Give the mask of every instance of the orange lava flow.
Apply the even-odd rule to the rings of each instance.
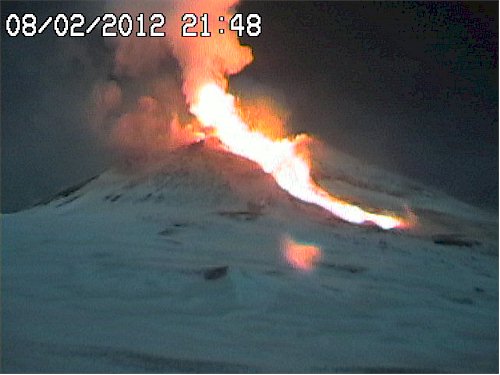
[[[235,106],[235,98],[214,83],[207,83],[199,88],[190,109],[204,127],[211,128],[216,136],[228,151],[253,161],[260,165],[265,172],[271,174],[279,186],[293,196],[305,202],[317,205],[327,210],[336,216],[346,221],[357,224],[371,222],[384,229],[389,229],[403,226],[402,220],[394,216],[371,213],[365,211],[360,208],[332,196],[314,182],[310,175],[310,168],[308,160],[298,152],[298,145],[307,135],[299,135],[292,139],[284,138],[274,140],[257,131],[252,131],[248,125],[242,119]]]

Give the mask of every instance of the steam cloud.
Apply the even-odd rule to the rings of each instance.
[[[188,104],[192,103],[195,89],[208,82],[214,82],[225,89],[227,85],[226,76],[238,73],[254,59],[250,47],[241,45],[235,33],[228,33],[224,34],[214,33],[208,38],[190,38],[182,37],[180,32],[182,24],[180,19],[184,13],[193,13],[197,15],[207,13],[209,18],[208,24],[219,24],[218,16],[222,15],[226,21],[232,17],[230,9],[237,4],[238,0],[219,0],[210,2],[194,0],[177,2],[172,14],[167,32],[173,48],[173,52],[180,64],[183,72],[184,83],[183,88]],[[201,25],[198,25],[197,31],[201,31]]]
[[[209,25],[220,24],[218,17],[222,15],[226,20],[230,19],[238,0],[223,0],[211,1],[187,0],[185,1],[164,1],[159,9],[156,3],[128,3],[118,2],[109,4],[110,10],[117,14],[126,12],[135,15],[142,13],[148,16],[159,11],[167,17],[164,27],[160,31],[165,32],[166,37],[137,37],[133,34],[129,37],[119,37],[112,40],[110,46],[114,51],[112,72],[108,80],[96,84],[92,97],[93,106],[92,119],[95,129],[119,155],[130,161],[144,161],[160,157],[173,148],[194,141],[192,129],[197,127],[197,122],[189,114],[187,109],[194,99],[195,89],[205,82],[216,82],[222,87],[227,87],[227,76],[238,73],[254,59],[250,47],[241,45],[235,33],[220,34],[215,32],[209,37],[181,37],[182,22],[181,18],[184,13],[192,13],[198,16],[204,13],[209,14]],[[191,31],[201,32],[202,26],[199,22]]]

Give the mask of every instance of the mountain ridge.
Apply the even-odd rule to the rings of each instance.
[[[317,181],[333,192],[347,192],[369,205],[392,201],[393,208],[406,201],[419,218],[414,228],[385,231],[369,225],[353,225],[334,218],[323,209],[299,202],[277,187],[272,178],[252,163],[207,145],[200,144],[172,152],[166,159],[134,170],[112,170],[42,206],[2,217],[2,369],[7,372],[165,372],[174,371],[197,372],[375,372],[379,371],[492,372],[498,371],[498,234],[494,228],[498,221],[462,203],[425,189],[405,189],[407,181],[356,163],[338,153],[324,159],[323,174],[331,177]],[[318,255],[310,270],[299,269],[290,259],[288,245],[300,249],[316,249]],[[408,195],[403,198],[385,192],[384,183]],[[366,185],[334,180],[341,172],[352,181],[369,181]],[[368,187],[382,186],[377,193]]]

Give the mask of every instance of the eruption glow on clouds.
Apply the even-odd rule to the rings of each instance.
[[[313,269],[314,265],[320,261],[321,257],[321,250],[318,246],[311,244],[303,244],[294,240],[290,236],[286,236],[282,238],[281,245],[283,254],[286,260],[292,267],[305,271],[309,271]]]

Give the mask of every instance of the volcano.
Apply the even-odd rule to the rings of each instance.
[[[314,173],[317,183],[364,208],[383,207],[396,210],[406,204],[418,221],[410,229],[385,231],[373,225],[353,225],[336,218],[319,207],[299,201],[280,188],[274,179],[251,161],[204,142],[176,149],[157,163],[133,170],[113,169],[27,210],[3,216],[2,365],[5,372],[430,372],[498,372],[498,218],[413,181],[367,165],[335,150],[327,150]],[[288,256],[294,251],[314,250],[307,269]]]

